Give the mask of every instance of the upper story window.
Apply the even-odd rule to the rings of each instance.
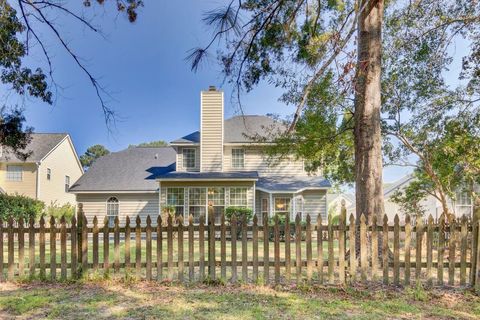
[[[47,168],[47,180],[51,180],[51,169],[49,168]]]
[[[232,167],[235,168],[244,168],[244,158],[245,156],[244,149],[232,149]]]
[[[70,187],[70,178],[69,176],[65,176],[65,192],[68,192]]]
[[[184,148],[183,151],[183,167],[187,169],[191,169],[195,168],[195,164],[196,150],[192,148]]]
[[[234,188],[230,188],[230,204],[231,206],[240,207],[247,207],[248,203],[247,196],[247,188],[236,187]]]
[[[456,193],[455,209],[458,216],[462,216],[465,215],[470,216],[472,213],[473,207],[472,202],[472,198],[470,193],[465,191],[461,191]]]
[[[7,165],[7,172],[6,177],[7,181],[22,181],[23,177],[23,170],[22,166],[16,165]]]

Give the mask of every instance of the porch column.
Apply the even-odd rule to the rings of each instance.
[[[159,213],[158,213],[160,217],[162,214],[162,194],[161,183],[159,180]]]
[[[269,217],[272,217],[273,215],[273,198],[272,193],[269,193]]]

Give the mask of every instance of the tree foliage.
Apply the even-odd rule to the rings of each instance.
[[[38,219],[42,215],[45,204],[41,201],[30,198],[25,196],[19,195],[14,195],[0,194],[0,217],[4,222],[11,218],[12,218],[16,221],[21,218],[26,222],[31,218]]]
[[[164,147],[168,146],[168,143],[166,141],[162,140],[155,140],[157,141],[146,142],[140,143],[136,145],[129,145],[129,148],[136,147]]]
[[[88,148],[84,154],[80,156],[80,161],[82,165],[84,168],[88,168],[92,165],[95,160],[110,153],[111,152],[102,145],[97,144],[92,146]]]

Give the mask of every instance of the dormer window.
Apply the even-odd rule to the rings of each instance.
[[[244,149],[232,149],[232,168],[244,168]]]
[[[196,150],[192,148],[186,148],[184,149],[183,150],[183,167],[187,169],[191,169],[195,168],[195,164]]]

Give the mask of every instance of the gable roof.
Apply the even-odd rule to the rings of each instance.
[[[41,161],[61,142],[69,135],[66,133],[32,133],[31,136],[31,140],[25,149],[21,150],[23,152],[30,152],[30,154],[26,160],[20,159],[13,153],[5,150],[0,158],[1,163],[2,162],[14,163],[19,162],[37,162]]]
[[[158,176],[175,170],[176,152],[172,147],[136,147],[127,149],[122,151],[111,153],[96,160],[83,176],[70,188],[70,192],[115,191],[154,191],[158,190],[158,182],[154,179]]]
[[[224,120],[224,143],[245,143],[252,141],[248,138],[256,135],[265,136],[272,130],[283,129],[283,125],[279,122],[268,116],[256,115],[240,115]],[[171,144],[196,144],[200,143],[200,134],[199,130],[171,142]]]
[[[270,192],[297,192],[310,189],[323,189],[330,188],[331,186],[330,182],[324,178],[320,176],[266,176],[259,178],[256,184],[256,188],[263,191]]]
[[[407,184],[413,179],[413,175],[411,174],[409,174],[405,176],[388,186],[384,192],[384,196],[388,196],[387,197],[393,192],[397,190],[406,184]]]

